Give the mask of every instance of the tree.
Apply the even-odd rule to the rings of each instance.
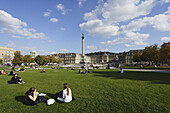
[[[148,61],[150,66],[151,61],[152,62],[156,62],[157,63],[159,59],[159,49],[158,45],[155,44],[150,46],[145,47],[142,57],[143,62],[144,61]]]
[[[31,56],[29,55],[25,55],[23,59],[23,62],[26,63],[31,63]]]
[[[57,61],[54,55],[53,55],[49,57],[50,63],[55,63]]]
[[[22,62],[23,64],[23,56],[21,55],[21,51],[16,51],[14,54],[14,58],[12,62],[14,65],[19,64],[17,65],[21,65]]]
[[[31,58],[30,61],[30,63],[35,63],[35,58]]]
[[[58,57],[58,62],[61,63],[62,63],[62,59]]]
[[[39,55],[35,57],[35,62],[39,64],[39,65],[43,63],[43,57]]]
[[[167,43],[163,43],[161,46],[161,48],[159,54],[160,62],[161,60],[163,65],[163,62],[169,62],[169,66],[170,64],[170,41]]]
[[[0,64],[2,64],[2,59],[0,59]]]
[[[133,57],[133,61],[138,63],[139,62],[143,61],[142,60],[142,53],[138,53],[140,52],[136,53]]]
[[[43,64],[51,63],[50,62],[50,61],[49,57],[43,57]]]

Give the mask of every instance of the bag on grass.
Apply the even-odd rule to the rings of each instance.
[[[49,99],[43,96],[38,96],[37,99],[39,103],[42,103],[47,101]]]
[[[47,101],[47,105],[50,105],[54,103],[56,101],[53,99],[48,99]]]

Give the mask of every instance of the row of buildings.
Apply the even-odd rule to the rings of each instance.
[[[99,52],[89,53],[85,54],[85,62],[88,64],[111,64],[115,65],[119,64],[126,65],[133,65],[137,63],[135,62],[133,62],[133,58],[134,54],[135,54],[139,52],[143,52],[143,50],[131,50],[127,52],[116,53],[108,52]],[[60,58],[61,59],[63,64],[78,64],[80,63],[82,59],[81,54],[75,53],[58,53],[60,54],[55,54],[55,56]]]
[[[143,52],[143,50],[131,50],[127,52],[116,53],[108,52],[99,52],[89,53],[85,54],[84,59],[87,64],[107,64],[109,63],[114,65],[119,64],[128,65],[132,65],[136,63],[134,62],[133,61],[133,56],[138,52]],[[55,55],[58,60],[59,57],[62,61],[62,64],[78,64],[80,63],[82,59],[82,55],[77,53],[57,53],[59,54],[55,54]],[[0,47],[0,59],[2,59],[2,62],[3,64],[12,63],[13,57],[14,59],[14,54],[15,50],[12,48],[4,47]],[[31,58],[35,58],[38,55],[36,51],[31,51],[30,54]]]

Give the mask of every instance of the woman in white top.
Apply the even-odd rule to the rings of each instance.
[[[70,87],[69,89],[67,82],[66,84],[65,82],[64,87],[62,92],[60,92],[60,96],[59,94],[57,100],[63,102],[67,103],[72,101],[72,95]]]

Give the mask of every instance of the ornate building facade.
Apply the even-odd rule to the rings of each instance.
[[[11,63],[9,64],[11,64],[14,57],[14,52],[15,52],[13,48],[5,47],[0,47],[0,59],[2,59],[2,63],[5,64]]]

